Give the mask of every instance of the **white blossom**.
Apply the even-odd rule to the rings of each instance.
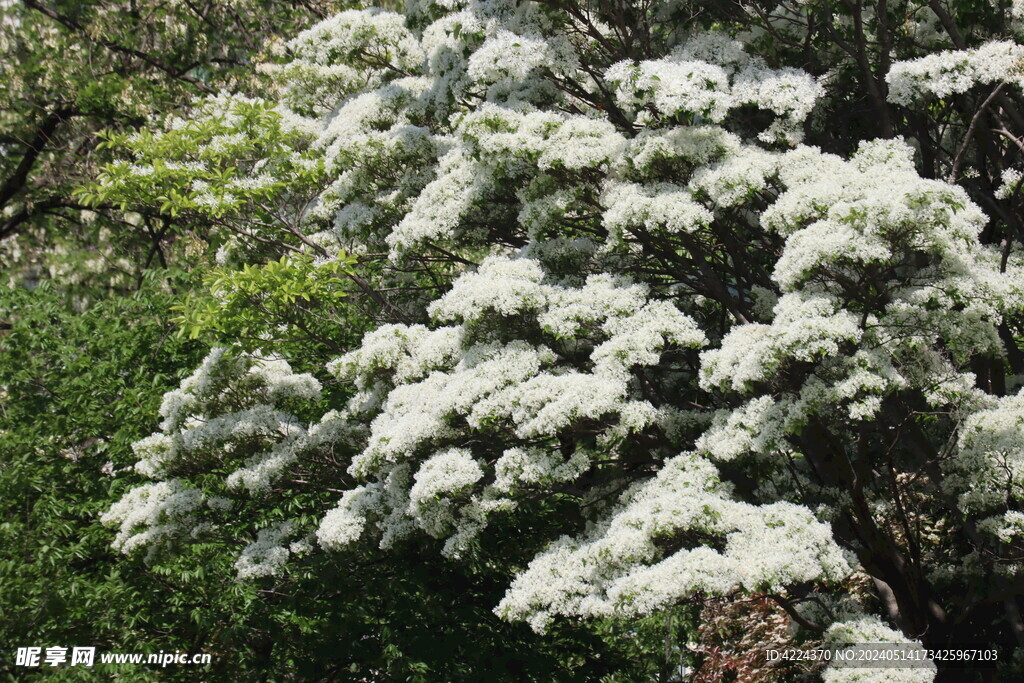
[[[947,51],[928,55],[914,60],[895,62],[886,76],[889,87],[888,100],[910,107],[914,100],[930,94],[940,98],[965,92],[978,85],[1005,82],[1022,84],[1024,48],[1013,41],[991,41],[975,49]]]
[[[238,579],[242,580],[277,575],[281,572],[291,552],[284,544],[285,539],[291,534],[293,527],[292,522],[281,522],[260,530],[257,535],[256,541],[244,548],[235,564]]]
[[[780,504],[758,507],[730,500],[713,467],[706,460],[685,453],[667,462],[656,478],[627,492],[612,515],[582,539],[562,538],[533,560],[527,570],[518,576],[495,612],[506,616],[527,619],[536,630],[543,630],[554,615],[598,616],[625,613],[648,613],[695,592],[722,595],[741,588],[770,591],[787,582],[819,579],[840,580],[850,571],[840,549],[832,541],[830,530],[796,505]],[[656,542],[689,534],[719,538],[722,551],[700,546],[663,555]]]

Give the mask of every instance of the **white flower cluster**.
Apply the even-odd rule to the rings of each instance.
[[[306,216],[308,220],[327,222],[334,220],[336,237],[349,245],[357,234],[367,237],[384,217],[408,210],[408,201],[422,192],[432,175],[431,162],[444,154],[444,139],[432,136],[426,128],[413,124],[423,116],[417,105],[429,86],[429,79],[418,77],[403,77],[386,83],[377,89],[343,100],[329,116],[327,124],[314,141],[313,148],[323,155],[324,168],[333,180],[321,194]],[[375,248],[383,236],[374,235]],[[455,158],[451,157],[448,162],[451,166]]]
[[[572,170],[596,167],[611,162],[625,148],[626,140],[608,121],[582,116],[573,116],[547,111],[533,111],[525,105],[513,107],[485,103],[461,119],[457,132],[464,145],[497,166],[508,163],[512,159],[527,161],[541,170],[561,167]]]
[[[1015,510],[1011,510],[1003,514],[985,519],[978,523],[978,531],[996,538],[1003,543],[1011,543],[1024,537],[1024,513]]]
[[[148,478],[161,478],[180,468],[187,468],[233,456],[241,448],[256,446],[257,453],[247,461],[246,466],[230,474],[226,482],[233,488],[244,486],[252,491],[266,489],[275,475],[292,461],[294,444],[307,432],[291,414],[274,406],[285,400],[304,402],[316,400],[322,391],[319,382],[309,374],[295,375],[286,361],[278,358],[229,357],[223,347],[212,351],[197,371],[182,382],[180,388],[166,393],[161,407],[162,431],[132,445],[140,459],[134,468]]]
[[[837,302],[826,297],[809,297],[800,293],[791,293],[783,296],[775,308],[775,319],[771,325],[752,324],[736,327],[727,335],[719,349],[704,351],[701,360],[701,386],[706,389],[728,387],[736,391],[747,391],[755,382],[767,379],[785,362],[798,361],[809,362],[838,354],[841,343],[858,341],[862,334],[856,315],[839,307]]]
[[[868,420],[877,416],[886,397],[913,387],[933,406],[951,406],[967,415],[991,404],[958,365],[971,355],[999,353],[1001,343],[995,329],[1004,311],[1020,305],[1016,271],[1000,274],[995,252],[979,246],[976,236],[987,220],[961,189],[921,178],[913,171],[910,148],[898,140],[865,143],[849,162],[802,147],[765,164],[769,170],[752,181],[761,188],[772,174],[783,190],[761,215],[762,225],[787,237],[772,277],[783,294],[775,304],[770,323],[752,323],[733,327],[718,347],[701,353],[700,386],[708,391],[736,392],[751,397],[744,403],[720,413],[695,446],[717,462],[748,455],[764,458],[793,456],[787,437],[799,434],[811,416],[828,416],[837,423]],[[959,459],[965,470],[996,481],[990,450],[969,448]],[[969,484],[954,477],[958,491],[974,490],[976,498],[999,487]],[[799,387],[786,386],[787,372],[795,367],[809,368]],[[858,303],[869,283],[884,295],[880,305],[868,299]],[[981,431],[994,436],[995,421]],[[859,304],[874,312],[856,313]]]
[[[806,72],[790,68],[771,69],[759,58],[746,55],[740,43],[715,34],[702,34],[692,38],[672,55],[662,59],[642,61],[636,64],[626,61],[615,64],[605,72],[605,79],[613,85],[619,105],[634,112],[648,105],[664,117],[685,114],[720,124],[731,110],[746,105],[752,105],[778,115],[779,119],[759,137],[765,140],[780,138],[799,139],[798,124],[806,118],[823,92],[822,87]]]
[[[292,522],[281,522],[260,530],[257,535],[257,540],[243,549],[235,564],[238,579],[243,580],[279,574],[285,565],[290,554],[290,550],[284,546],[284,542],[292,532],[293,526]]]
[[[338,550],[356,542],[362,537],[368,525],[377,526],[381,531],[380,547],[386,548],[415,532],[416,527],[412,518],[407,514],[409,503],[409,490],[412,484],[410,468],[406,463],[393,467],[383,479],[368,484],[357,486],[345,492],[336,507],[327,512],[321,521],[316,533],[317,541],[326,549]]]
[[[189,480],[211,469],[229,471],[220,490],[227,495],[243,487],[251,494],[264,494],[303,452],[351,441],[359,427],[331,412],[309,429],[281,406],[287,403],[306,404],[320,399],[321,384],[309,374],[296,374],[283,359],[253,355],[232,355],[222,348],[214,349],[194,373],[163,398],[161,431],[132,444],[139,459],[135,468],[140,474],[159,481],[134,487],[102,516],[103,523],[120,528],[113,545],[127,553],[147,545],[152,553],[174,540],[200,536],[218,526],[231,525],[226,513],[233,505],[231,498],[209,494],[208,483],[201,486]],[[277,573],[289,553],[279,545],[292,528],[288,522],[261,531],[256,542],[244,550],[236,565],[240,579]]]
[[[841,648],[846,645],[885,644],[904,644],[911,650],[923,650],[923,646],[918,642],[909,640],[901,633],[887,626],[875,616],[861,616],[832,624],[823,635],[823,646]],[[911,667],[888,667],[884,669],[872,669],[843,665],[838,658],[823,671],[823,680],[827,683],[930,683],[936,677],[936,666],[921,652],[918,656],[923,665]]]
[[[157,546],[175,539],[193,527],[199,510],[204,504],[204,495],[200,490],[187,486],[180,478],[153,483],[149,483],[133,488],[119,501],[111,506],[101,517],[102,523],[109,526],[117,526],[119,530],[112,545],[126,554],[144,546]]]
[[[400,325],[391,324],[382,326],[365,336],[359,348],[328,364],[328,369],[333,374],[353,379],[358,389],[365,391],[371,390],[378,380],[389,378],[398,383],[406,383],[425,378],[432,370],[453,368],[461,354],[463,331],[462,327],[443,327],[433,330],[421,325]]]
[[[584,452],[579,451],[566,460],[558,454],[538,448],[522,448],[516,447],[504,451],[495,463],[493,490],[502,493],[511,493],[539,485],[546,485],[573,480],[590,468],[589,458]]]
[[[527,570],[518,576],[496,610],[501,616],[526,620],[537,630],[543,630],[554,616],[607,616],[619,614],[645,614],[697,592],[709,595],[728,595],[737,590],[774,591],[789,583],[818,580],[839,581],[851,571],[827,524],[819,523],[806,509],[788,503],[754,506],[730,499],[728,487],[719,482],[716,469],[707,461],[693,454],[683,454],[668,461],[653,480],[636,486],[624,495],[616,512],[581,539],[562,538],[533,560]]]
[[[499,30],[493,35],[489,36],[482,46],[473,53],[468,62],[467,74],[473,81],[493,83],[505,79],[523,80],[536,68],[545,67],[560,73],[572,73],[578,67],[567,41],[554,41],[538,35],[518,35],[507,30]]]
[[[421,326],[388,326],[368,335],[363,347],[334,362],[331,369],[363,390],[349,410],[367,410],[367,392],[388,392],[372,420],[369,439],[364,450],[352,459],[350,474],[377,481],[344,495],[338,509],[324,518],[319,534],[321,543],[331,548],[357,539],[370,518],[382,523],[382,532],[390,539],[411,523],[437,536],[451,531],[462,537],[449,547],[457,553],[494,510],[510,509],[511,497],[523,487],[542,486],[571,479],[587,470],[589,457],[579,451],[567,459],[542,448],[508,449],[485,468],[478,455],[464,448],[443,448],[463,430],[483,432],[499,430],[518,440],[553,440],[560,431],[586,420],[607,424],[599,442],[609,444],[654,422],[656,410],[648,403],[633,396],[632,369],[658,364],[665,349],[702,346],[707,340],[693,322],[667,301],[647,301],[645,288],[604,275],[591,277],[581,289],[546,283],[544,270],[532,259],[491,257],[475,272],[462,276],[450,291],[430,308],[436,319],[460,324],[431,331]],[[573,366],[550,347],[518,340],[508,343],[482,341],[461,347],[482,322],[517,315],[530,316],[549,335],[553,348],[560,339],[578,346],[589,338],[589,372]],[[423,452],[434,453],[413,471],[411,490],[399,496],[392,485]],[[460,500],[457,512],[451,498]]]
[[[275,75],[278,81],[287,85],[285,102],[296,111],[306,110],[321,115],[330,111],[339,96],[379,85],[388,71],[413,72],[422,68],[425,56],[417,38],[405,27],[403,15],[376,8],[343,12],[314,26],[286,44],[293,60],[283,65],[264,65],[264,70]],[[325,91],[331,93],[334,103],[322,98]]]
[[[994,195],[1000,199],[1008,199],[1014,196],[1019,192],[1024,175],[1019,169],[1010,168],[1003,171],[1001,175],[1001,182]]]
[[[717,126],[678,126],[665,129],[653,128],[643,128],[632,138],[628,140],[623,159],[631,169],[647,176],[655,163],[673,160],[684,160],[695,168],[701,168],[724,157],[739,153],[741,149],[741,142],[738,137]]]
[[[804,412],[795,405],[793,400],[778,401],[770,396],[758,396],[736,409],[720,411],[711,427],[696,440],[696,447],[713,461],[727,461],[748,453],[764,454],[784,450],[787,446],[784,437],[793,424],[804,417]]]
[[[612,241],[617,240],[629,226],[641,224],[649,231],[660,229],[683,232],[692,232],[711,223],[713,215],[707,208],[695,201],[686,189],[665,182],[646,186],[633,183],[614,182],[609,183],[602,198],[606,210],[603,216],[603,222]]]
[[[947,493],[957,496],[960,507],[966,513],[987,513],[1009,507],[1013,510],[1024,497],[1024,392],[1000,398],[988,409],[978,411],[968,417],[960,431],[957,456],[945,464]]]
[[[895,103],[910,107],[914,101],[928,95],[942,98],[965,92],[976,86],[1003,82],[1024,85],[1024,47],[1012,41],[991,41],[975,49],[947,51],[929,55],[914,60],[895,62],[886,77],[889,88],[888,99]]]
[[[1024,33],[1024,0],[1011,0],[1007,8],[1009,15],[1011,29],[1018,35]]]
[[[476,200],[484,196],[490,180],[486,167],[467,158],[462,149],[455,148],[439,161],[437,178],[428,184],[416,199],[412,207],[392,233],[386,239],[393,250],[409,249],[425,241],[450,238],[461,219]]]
[[[448,532],[455,521],[452,511],[453,503],[452,499],[467,490],[484,477],[484,472],[480,465],[466,449],[450,449],[432,456],[424,462],[414,476],[414,483],[409,492],[409,512],[424,530],[436,536],[441,536]]]

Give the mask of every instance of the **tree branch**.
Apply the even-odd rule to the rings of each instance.
[[[24,0],[26,6],[39,12],[95,43],[112,51],[138,58],[157,69],[163,71],[173,78],[190,84],[207,94],[215,94],[217,90],[195,78],[187,75],[186,70],[176,68],[166,64],[150,55],[130,47],[109,40],[92,38],[86,29],[80,23],[45,6],[35,0]]]

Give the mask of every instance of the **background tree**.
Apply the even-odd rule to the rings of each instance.
[[[7,279],[59,277],[65,290],[79,284],[79,294],[95,295],[110,287],[132,289],[144,267],[166,264],[167,243],[190,227],[158,213],[125,212],[123,207],[98,204],[86,207],[73,196],[76,188],[94,177],[105,156],[97,149],[99,131],[128,131],[187,106],[193,96],[225,89],[260,89],[253,61],[277,35],[288,35],[344,7],[343,3],[314,0],[290,2],[56,2],[21,0],[4,3],[0,23],[0,49],[4,54],[0,94],[0,257]]]

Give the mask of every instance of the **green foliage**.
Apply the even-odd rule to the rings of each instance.
[[[198,345],[177,340],[167,314],[172,298],[154,272],[134,296],[108,300],[82,315],[68,309],[61,294],[47,281],[33,291],[17,288],[0,289],[0,317],[11,326],[0,338],[0,384],[4,392],[0,407],[0,564],[0,642],[6,647],[0,671],[12,668],[8,647],[30,645],[94,645],[111,648],[162,641],[147,620],[157,619],[170,592],[155,579],[129,565],[119,565],[98,517],[121,487],[112,477],[115,471],[132,465],[131,442],[146,434],[163,392],[180,380],[180,373],[197,359]],[[173,279],[180,286],[187,282],[180,274]]]
[[[340,257],[324,264],[318,264],[307,254],[291,254],[263,265],[246,264],[240,268],[219,267],[207,274],[202,287],[186,294],[183,302],[172,307],[180,314],[174,320],[181,325],[179,335],[195,339],[201,336],[220,343],[237,343],[247,351],[269,344],[276,348],[276,339],[291,339],[305,335],[335,345],[338,339],[323,327],[338,328],[337,308],[347,296],[341,275],[350,272],[356,260],[351,257]],[[273,339],[266,336],[268,323],[278,323],[276,335]]]
[[[136,132],[102,131],[97,150],[116,150],[117,154],[133,156],[134,163],[118,161],[104,167],[96,183],[79,189],[76,194],[84,204],[91,206],[113,204],[123,210],[148,206],[155,212],[175,217],[184,212],[215,219],[246,209],[249,221],[253,220],[252,211],[259,211],[261,220],[271,223],[277,221],[287,199],[301,197],[308,202],[310,189],[318,187],[324,177],[322,161],[315,154],[299,152],[308,141],[305,133],[285,124],[271,102],[221,95],[200,103],[194,116],[186,120],[176,119],[167,130],[142,129]]]

